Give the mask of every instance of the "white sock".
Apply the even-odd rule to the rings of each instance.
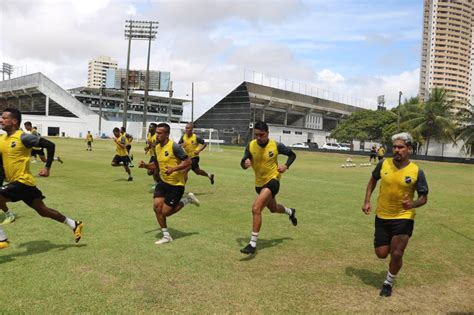
[[[167,228],[162,228],[161,230],[163,234],[163,237],[166,238],[171,238],[170,233],[169,233]]]
[[[389,284],[387,285],[393,286],[393,283],[396,277],[396,275],[391,274],[389,270],[386,277],[386,278],[384,282],[384,284]]]
[[[179,201],[183,203],[183,206],[185,206],[193,201],[190,199],[192,198],[186,197],[183,198]]]
[[[74,230],[76,226],[76,225],[75,221],[67,217],[66,217],[65,221],[63,223],[67,225],[72,229]]]
[[[289,215],[290,217],[292,214],[292,209],[290,208],[284,207],[285,209],[285,213]]]
[[[9,211],[5,212],[5,215],[8,216],[14,216],[14,214],[11,210],[7,210]]]
[[[0,241],[6,241],[8,238],[5,232],[4,231],[2,226],[0,226]]]
[[[256,245],[258,238],[259,233],[257,232],[252,232],[250,242],[249,242],[252,247],[256,247]]]

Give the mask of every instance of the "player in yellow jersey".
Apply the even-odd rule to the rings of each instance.
[[[169,138],[170,130],[170,126],[164,122],[157,125],[156,134],[156,144],[155,148],[156,158],[156,162],[147,164],[143,161],[140,162],[139,168],[145,168],[148,170],[154,170],[158,167],[160,173],[159,180],[154,192],[153,208],[159,225],[163,234],[163,238],[154,243],[158,245],[169,243],[173,240],[167,228],[167,217],[176,213],[189,203],[199,206],[199,202],[194,194],[190,193],[183,199],[184,187],[185,183],[183,170],[190,166],[191,162],[181,146],[174,142]]]
[[[92,147],[93,137],[89,130],[86,136],[87,147],[86,150],[88,151],[92,151]]]
[[[35,160],[32,161],[36,163],[36,156],[39,156],[40,160],[45,163],[46,161],[46,157],[43,148],[38,147],[34,147],[33,149],[32,147],[32,154],[31,154],[34,159]],[[26,130],[26,132],[37,136],[40,137],[40,135],[38,132],[36,127],[32,127],[32,123],[28,121],[24,123],[24,126]],[[53,159],[56,160],[62,164],[64,161],[58,156]]]
[[[378,257],[384,259],[390,254],[389,270],[380,292],[380,296],[391,297],[393,283],[402,266],[403,260],[403,255],[414,228],[415,209],[426,204],[429,189],[424,173],[417,165],[409,160],[409,156],[413,151],[411,134],[403,132],[392,136],[393,152],[393,158],[384,159],[377,164],[367,185],[365,199],[361,210],[368,215],[371,211],[371,196],[379,180],[381,184],[376,210],[374,241],[375,252]],[[414,200],[415,190],[418,198]]]
[[[154,163],[156,160],[156,154],[155,150],[156,142],[156,132],[157,124],[152,122],[149,126],[146,145],[144,149],[145,153],[150,155],[150,158],[148,163]],[[147,170],[147,174],[154,177],[154,181],[155,181],[153,188],[154,189],[158,180],[158,172],[155,172],[155,170]]]
[[[294,226],[297,226],[296,210],[293,208],[289,208],[277,203],[276,196],[279,191],[281,174],[285,172],[295,160],[296,156],[294,152],[283,144],[269,138],[268,125],[264,122],[260,121],[255,123],[254,128],[255,139],[251,141],[245,150],[241,163],[243,169],[253,168],[255,173],[257,197],[252,206],[253,221],[251,238],[249,244],[240,250],[243,254],[254,254],[256,250],[256,246],[259,232],[262,224],[262,212],[265,207],[269,209],[271,213],[286,213]],[[286,163],[278,165],[278,157],[279,153],[288,156]]]
[[[126,147],[127,153],[130,159],[130,167],[134,168],[133,161],[133,154],[129,153],[131,152],[132,145],[130,144],[132,143],[134,138],[133,137],[131,134],[127,133],[126,132],[126,128],[122,126],[120,129],[121,134],[125,136],[127,141],[127,143]]]
[[[43,201],[44,197],[42,193],[35,185],[35,179],[31,173],[29,168],[30,164],[31,148],[34,147],[46,148],[47,152],[47,159],[45,167],[39,172],[43,176],[48,177],[53,160],[55,145],[50,141],[35,135],[26,133],[19,129],[21,122],[21,113],[18,109],[8,108],[3,111],[0,119],[0,123],[3,130],[7,132],[0,137],[0,151],[6,180],[8,184],[0,188],[0,208],[6,212],[8,209],[6,202],[11,202],[22,201],[37,212],[41,217],[47,217],[69,226],[73,230],[76,243],[80,240],[83,224],[81,221],[75,221],[65,216],[58,211],[46,206]],[[8,247],[8,242],[4,231],[0,231],[0,248]]]
[[[130,159],[126,148],[128,141],[125,135],[121,133],[119,128],[115,127],[113,130],[114,138],[113,140],[116,146],[116,154],[111,162],[111,166],[116,167],[123,165],[124,169],[128,175],[128,181],[132,181],[134,179],[131,175],[131,171],[129,167]]]
[[[207,177],[212,185],[214,184],[214,174],[209,174],[205,171],[200,168],[199,165],[200,158],[199,155],[207,146],[202,138],[197,135],[193,132],[193,124],[190,122],[185,125],[185,134],[180,138],[179,143],[184,149],[187,154],[191,159],[192,163],[191,168],[185,169],[185,180],[187,181],[189,170],[192,169],[195,174]]]
[[[384,157],[385,155],[385,150],[383,146],[381,144],[380,146],[377,150],[377,157],[380,162]]]

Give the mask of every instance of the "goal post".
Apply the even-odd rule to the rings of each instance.
[[[219,139],[219,132],[217,129],[209,128],[195,128],[194,130],[196,134],[198,134],[205,142],[208,146],[208,150],[211,152],[222,152],[223,150],[221,146],[224,142],[224,140]]]

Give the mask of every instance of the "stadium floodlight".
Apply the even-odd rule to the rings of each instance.
[[[2,65],[2,70],[1,68],[2,76],[2,80],[5,80],[5,73],[8,74],[8,79],[10,79],[11,75],[13,72],[13,66],[10,64],[3,62]]]
[[[148,97],[149,75],[149,68],[150,54],[151,40],[156,39],[156,36],[159,22],[153,21],[146,21],[126,20],[126,23],[124,32],[125,38],[127,38],[129,42],[128,43],[127,64],[125,77],[123,117],[123,126],[126,127],[127,121],[128,99],[129,95],[128,94],[129,77],[130,59],[131,43],[132,39],[135,40],[149,40],[147,63],[147,67],[145,83],[144,113],[143,122],[146,131],[146,121],[147,101]]]

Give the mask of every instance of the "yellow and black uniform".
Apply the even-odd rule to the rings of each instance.
[[[190,136],[184,134],[179,141],[179,144],[183,144],[183,147],[185,151],[189,158],[191,158],[192,164],[192,170],[199,169],[199,162],[200,158],[195,153],[201,146],[205,144],[205,141],[194,133]]]
[[[121,161],[125,167],[126,166],[130,163],[130,160],[126,147],[128,144],[128,140],[125,134],[121,134],[115,141],[116,145],[116,154],[113,159],[114,164],[119,164]]]
[[[406,195],[412,201],[416,190],[418,196],[427,195],[429,191],[426,179],[424,173],[415,163],[411,162],[406,166],[400,169],[395,166],[392,158],[388,158],[378,163],[376,167],[372,173],[372,177],[376,180],[381,180],[380,190],[376,209],[375,238],[374,243],[376,247],[390,244],[390,240],[393,235],[404,234],[411,236],[413,229],[416,210],[412,209],[404,210],[402,202]]]
[[[9,200],[15,202],[21,200],[30,206],[35,199],[44,198],[40,190],[35,187],[35,180],[30,170],[30,159],[32,147],[38,146],[42,149],[47,147],[48,153],[48,159],[46,163],[46,167],[51,167],[54,154],[54,144],[51,142],[36,135],[26,133],[20,130],[16,130],[12,135],[5,134],[0,137],[0,150],[5,177],[8,184],[0,189],[0,194]]]
[[[91,145],[93,141],[93,137],[92,134],[88,133],[86,136],[87,144],[88,146],[92,146]]]
[[[278,171],[278,155],[281,154],[288,156],[288,161],[285,163],[288,169],[297,157],[294,152],[283,144],[270,139],[265,145],[259,145],[256,140],[252,140],[246,148],[244,155],[241,161],[242,168],[246,159],[250,159],[252,167],[255,173],[255,182],[257,194],[264,188],[269,188],[271,191],[274,198],[279,190],[279,182],[281,175]]]
[[[379,147],[377,151],[377,156],[379,161],[383,159],[385,154],[385,149],[383,147]]]
[[[183,171],[176,171],[167,176],[166,171],[168,167],[175,167],[188,158],[182,147],[170,139],[165,145],[157,144],[155,147],[155,152],[160,173],[160,178],[158,183],[155,188],[154,197],[165,197],[165,203],[170,206],[173,207],[177,206],[184,192],[185,176]]]
[[[148,150],[148,154],[150,155],[150,159],[149,163],[155,162],[156,158],[155,144],[156,140],[156,133],[152,135],[150,134],[152,133],[148,133],[147,136],[147,145],[149,149]]]

